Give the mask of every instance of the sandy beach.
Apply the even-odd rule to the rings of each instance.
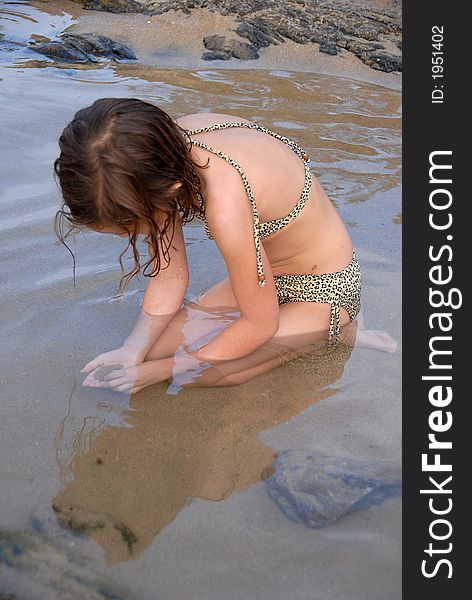
[[[258,60],[201,60],[203,36],[218,33],[227,35],[236,18],[199,8],[188,14],[172,11],[159,15],[109,13],[84,9],[74,1],[0,3],[0,78],[3,170],[0,225],[2,256],[0,376],[4,401],[0,405],[0,593],[18,599],[78,600],[108,597],[133,600],[397,600],[401,598],[401,498],[392,496],[316,529],[292,517],[274,499],[271,479],[277,460],[288,452],[303,456],[321,453],[374,465],[401,464],[401,72],[379,72],[343,49],[335,57],[318,51],[316,44],[283,43],[262,48]],[[120,274],[117,256],[123,248],[123,239],[84,231],[71,241],[77,262],[77,286],[73,286],[71,254],[57,244],[52,221],[62,199],[51,173],[59,134],[76,110],[106,96],[142,98],[161,106],[175,117],[192,112],[209,111],[241,115],[297,140],[312,156],[310,165],[348,226],[363,272],[363,309],[367,328],[388,332],[399,344],[394,354],[363,348],[347,349],[303,372],[286,365],[256,380],[224,390],[186,389],[172,396],[166,384],[155,385],[131,397],[82,387],[80,368],[95,355],[120,344],[135,322],[147,280],[133,281],[124,301],[114,297]],[[28,43],[56,39],[62,32],[99,33],[131,47],[138,60],[83,62],[56,60],[34,51]],[[191,272],[187,301],[226,275],[224,264],[214,243],[206,238],[201,223],[191,222],[185,232]]]
[[[42,10],[57,13],[62,10],[78,20],[66,30],[79,33],[98,33],[119,41],[132,48],[141,64],[158,67],[182,67],[196,69],[221,68],[228,69],[286,69],[347,77],[396,89],[401,89],[401,72],[389,73],[369,67],[351,52],[342,49],[335,57],[321,52],[317,43],[301,44],[286,38],[283,43],[261,49],[258,60],[202,60],[201,55],[204,50],[203,39],[210,35],[229,35],[236,39],[234,32],[237,26],[236,15],[223,15],[205,8],[196,8],[186,15],[182,10],[156,15],[147,15],[136,13],[119,14],[95,10],[85,10],[79,3],[68,0],[54,0],[48,3],[37,0],[31,3]]]

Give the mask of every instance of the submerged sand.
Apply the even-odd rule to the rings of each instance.
[[[401,501],[395,498],[317,531],[289,521],[268,496],[264,482],[276,454],[291,449],[370,459],[401,460],[401,355],[356,348],[334,364],[320,363],[316,376],[301,375],[285,367],[245,385],[225,390],[189,390],[172,397],[163,383],[130,398],[104,390],[81,388],[79,369],[95,355],[119,344],[133,326],[146,281],[134,281],[125,303],[112,299],[120,276],[117,258],[124,240],[91,232],[79,235],[72,245],[77,257],[77,287],[73,287],[70,254],[55,242],[52,221],[61,199],[51,174],[60,132],[76,110],[102,96],[134,96],[156,102],[173,116],[208,110],[241,115],[297,139],[311,154],[311,165],[349,227],[363,271],[363,305],[367,328],[385,330],[401,342],[401,100],[397,75],[370,71],[374,78],[394,77],[396,82],[366,81],[348,69],[339,77],[295,65],[261,67],[252,61],[245,66],[198,64],[200,50],[189,51],[189,64],[157,66],[144,60],[147,46],[141,15],[106,15],[81,10],[75,2],[33,3],[48,12],[46,22],[55,23],[53,5],[73,6],[81,18],[75,26],[91,32],[91,21],[105,34],[107,18],[120,20],[122,41],[143,46],[139,64],[57,65],[40,57],[13,58],[1,68],[2,103],[0,149],[4,157],[0,225],[2,256],[0,376],[4,401],[0,405],[2,460],[0,466],[0,528],[19,533],[36,530],[89,570],[121,586],[129,599],[230,600],[398,600],[401,596]],[[46,580],[35,556],[25,547],[31,568],[21,571],[0,560],[0,592],[27,598],[75,599],[85,597],[78,575],[64,593],[63,561],[48,564],[57,576]],[[206,239],[200,224],[194,222],[186,230],[191,276],[189,299],[224,276],[224,266],[214,244]]]

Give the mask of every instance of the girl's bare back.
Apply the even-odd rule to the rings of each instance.
[[[286,144],[272,137],[247,128],[231,128],[202,133],[192,136],[231,157],[242,167],[251,186],[256,201],[261,223],[285,217],[297,203],[303,188],[304,180],[304,167],[302,161]],[[271,264],[273,275],[312,273],[314,274],[335,272],[344,268],[351,261],[353,249],[350,237],[336,210],[314,174],[312,172],[312,189],[307,203],[299,215],[285,227],[264,239],[263,245]],[[203,148],[193,146],[192,151],[198,164],[203,164],[210,158],[210,168],[197,170],[203,180],[202,193],[206,205],[211,205],[212,199],[223,194],[232,201],[249,202],[240,175],[235,168],[223,159]],[[252,122],[232,115],[213,113],[200,113],[183,116],[175,121],[183,128],[191,130],[227,122]]]

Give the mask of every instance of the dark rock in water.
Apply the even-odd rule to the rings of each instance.
[[[336,43],[332,42],[324,42],[320,44],[319,49],[320,52],[326,53],[330,55],[337,55],[338,51]]]
[[[73,62],[88,62],[86,61],[96,62],[94,59],[86,55],[82,52],[68,46],[58,41],[53,41],[43,44],[31,45],[31,49],[54,59]]]
[[[103,600],[107,598],[115,600],[131,600],[132,595],[95,571],[92,561],[88,561],[83,557],[73,557],[71,553],[38,533],[26,531],[7,531],[0,528],[0,564],[2,568],[2,588],[25,599],[25,589],[31,592],[30,598],[67,598],[67,600]]]
[[[204,45],[208,50],[220,53],[223,55],[227,54],[231,57],[245,60],[249,60],[259,58],[259,55],[256,47],[251,44],[244,43],[237,40],[229,40],[223,36],[215,35],[206,36],[203,41]]]
[[[0,31],[0,51],[14,51],[28,46],[27,42],[21,41],[11,40],[5,37],[5,35]],[[0,599],[1,600],[1,596]]]
[[[75,62],[97,62],[96,58],[107,58],[115,60],[137,60],[136,55],[126,46],[105,36],[91,33],[79,34],[66,33],[60,35],[58,40],[45,43],[31,43],[30,48],[35,51],[44,54],[57,60],[61,60]]]
[[[289,450],[280,454],[274,464],[275,474],[265,480],[268,493],[289,519],[295,522],[300,522],[311,528],[321,528],[352,512],[367,508],[374,504],[381,504],[385,499],[401,495],[401,467],[394,462],[363,460],[331,456],[321,453],[307,453]]]

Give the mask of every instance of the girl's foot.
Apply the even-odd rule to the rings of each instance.
[[[368,348],[380,350],[386,352],[393,353],[397,348],[398,344],[387,332],[379,330],[372,330],[358,329],[355,344],[356,347],[363,348]]]

